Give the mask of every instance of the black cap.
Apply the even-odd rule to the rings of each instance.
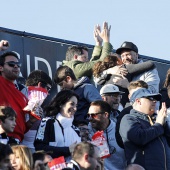
[[[121,46],[121,47],[116,50],[117,55],[118,54],[122,54],[120,53],[124,50],[131,50],[137,53],[138,53],[138,49],[136,45],[131,42],[129,42],[125,41]]]

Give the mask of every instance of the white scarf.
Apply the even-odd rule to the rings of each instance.
[[[56,117],[56,118],[60,123],[63,128],[64,132],[65,144],[65,146],[69,146],[74,143],[77,142],[77,143],[81,142],[81,138],[79,137],[75,131],[71,126],[72,126],[72,123],[74,118],[72,115],[72,118],[69,118],[62,116],[59,112]]]

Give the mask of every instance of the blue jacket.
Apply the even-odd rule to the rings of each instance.
[[[87,77],[83,77],[79,79],[76,85],[74,85],[74,89],[72,90],[79,96],[78,107],[77,105],[77,110],[74,116],[74,121],[77,122],[75,121],[85,120],[89,109],[90,103],[97,100],[102,100],[102,99],[98,91],[95,86],[91,84],[89,78]]]
[[[124,145],[125,149],[125,153],[127,161],[127,164],[138,164],[145,168],[147,170],[170,170],[170,148],[168,144],[170,142],[168,142],[170,138],[170,122],[166,120],[164,127],[161,124],[157,123],[151,126],[147,115],[133,109],[132,108],[131,112],[123,117],[120,126],[120,134],[122,138]]]

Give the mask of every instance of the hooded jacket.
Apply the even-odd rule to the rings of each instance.
[[[102,99],[98,91],[95,86],[91,84],[89,78],[87,77],[83,77],[81,78],[80,78],[74,86],[73,92],[74,91],[79,97],[79,99],[78,103],[77,110],[74,117],[74,121],[78,121],[85,120],[88,112],[89,106],[90,108],[90,103],[97,100],[102,100]]]
[[[123,170],[125,168],[125,164],[126,162],[125,157],[124,150],[118,146],[118,145],[115,138],[115,129],[116,123],[111,120],[110,119],[110,123],[106,130],[104,131],[104,135],[107,141],[108,141],[108,145],[110,153],[111,154],[109,158],[105,158],[104,161],[104,166],[105,170]],[[89,123],[89,134],[91,139],[95,132],[97,132],[96,130],[92,128],[91,123]]]

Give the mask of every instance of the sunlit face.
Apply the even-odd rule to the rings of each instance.
[[[116,93],[112,94],[103,96],[102,95],[103,101],[105,101],[112,107],[114,106],[112,105],[119,104],[120,103],[121,97],[120,93]]]
[[[97,130],[103,130],[103,128],[106,123],[107,119],[108,119],[106,115],[106,112],[102,112],[99,106],[91,105],[93,106],[90,106],[88,113],[89,120],[93,128]]]
[[[16,118],[11,116],[11,117],[6,118],[4,122],[1,121],[1,126],[3,130],[7,133],[13,132],[16,125]]]
[[[5,59],[4,65],[2,66],[0,66],[1,75],[8,80],[12,82],[18,78],[19,76],[20,71],[20,67],[19,67],[16,65],[13,67],[10,66],[6,63],[11,61],[18,62],[18,59],[16,57],[12,56],[6,56]]]
[[[158,101],[154,100],[151,100],[147,98],[141,98],[137,100],[140,100],[141,106],[140,108],[141,112],[145,113],[146,114],[152,115],[155,111],[156,103]]]
[[[10,157],[11,164],[13,169],[16,170],[21,170],[21,164],[22,166],[21,158],[18,158],[20,157],[16,154],[11,154]]]
[[[86,50],[82,49],[83,54],[78,56],[77,55],[77,60],[84,62],[88,62],[89,61],[88,56],[88,52]]]
[[[77,105],[78,101],[76,97],[74,96],[72,96],[65,104],[61,106],[61,108],[60,112],[63,116],[68,118],[72,118],[77,110]]]
[[[132,51],[124,50],[123,52],[122,50],[121,56],[122,62],[125,64],[136,64],[138,59],[138,54],[136,52]]]
[[[66,89],[71,90],[74,86],[74,84],[71,78],[72,77],[67,76],[67,78],[66,78],[61,82],[57,85],[59,85],[61,89]],[[68,79],[68,77],[69,77],[69,78]]]

